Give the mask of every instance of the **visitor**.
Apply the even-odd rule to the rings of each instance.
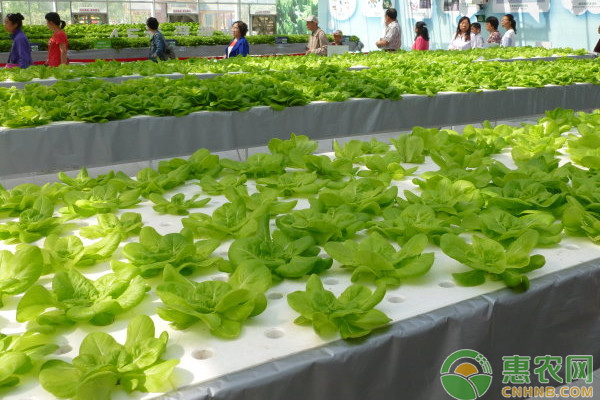
[[[56,67],[62,64],[68,64],[68,40],[67,36],[63,30],[66,24],[65,21],[61,21],[59,14],[55,12],[50,12],[45,15],[45,20],[46,18],[48,28],[53,34],[48,43],[48,58],[45,65],[49,66]]]
[[[420,21],[415,24],[415,35],[416,33],[415,41],[412,47],[413,50],[429,50],[429,36],[427,27],[425,22]]]
[[[481,27],[480,23],[476,22],[471,24],[471,47],[474,48],[483,48],[484,41],[481,35]]]
[[[323,56],[327,55],[327,51],[328,41],[325,33],[318,25],[318,20],[316,16],[312,15],[305,19],[307,29],[312,32],[311,33],[307,47],[306,55],[310,54],[323,55]]]
[[[493,16],[491,16],[486,19],[486,29],[490,34],[486,42],[491,45],[494,44],[500,45],[501,43],[502,36],[498,30],[499,22],[497,18]]]
[[[600,53],[600,38],[596,45],[593,51],[596,53]],[[598,28],[598,32],[600,35],[600,25]]]
[[[501,20],[502,27],[506,29],[506,31],[502,38],[501,43],[501,47],[514,47],[516,44],[516,33],[517,31],[516,26],[516,22],[512,14],[507,14],[502,17],[502,22]]]
[[[22,29],[22,23],[24,19],[23,15],[19,13],[9,13],[6,17],[4,21],[5,30],[9,33],[13,42],[10,51],[6,67],[9,68],[15,67],[26,68],[32,65],[31,48],[29,41]]]
[[[385,51],[394,52],[401,47],[401,34],[400,27],[397,21],[397,11],[393,8],[388,8],[385,13],[385,20],[386,28],[383,37],[375,43],[377,47]]]
[[[249,53],[249,43],[245,37],[248,31],[248,25],[241,21],[237,21],[232,24],[232,28],[233,40],[231,41],[226,49],[225,56],[227,58],[234,57],[240,55],[246,57]]]
[[[450,50],[464,50],[472,48],[471,37],[471,25],[469,17],[464,16],[459,20],[456,32],[452,39],[448,48]]]
[[[153,34],[150,40],[149,59],[157,63],[159,59],[163,61],[167,59],[166,49],[167,45],[163,34],[158,30],[159,26],[158,20],[154,17],[149,17],[146,22],[147,30]]]
[[[339,30],[334,31],[333,34],[334,41],[330,44],[333,46],[341,46],[342,44],[342,31],[338,29]]]

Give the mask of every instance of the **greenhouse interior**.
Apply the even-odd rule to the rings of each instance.
[[[593,399],[600,385],[600,0],[390,0],[40,1],[0,1],[4,29],[0,34],[0,398],[6,400],[78,399],[287,400]]]

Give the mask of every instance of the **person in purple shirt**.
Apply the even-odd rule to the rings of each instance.
[[[7,67],[15,67],[26,68],[32,65],[31,48],[28,38],[22,31],[22,22],[24,19],[23,15],[19,13],[12,13],[7,15],[4,21],[5,30],[10,33],[10,36],[13,41],[8,60]]]

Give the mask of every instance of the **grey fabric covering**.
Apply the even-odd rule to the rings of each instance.
[[[257,400],[272,399],[303,400],[307,399],[382,400],[396,399],[419,400],[450,399],[440,383],[440,370],[445,358],[458,349],[473,349],[483,354],[491,364],[493,372],[492,385],[484,397],[488,399],[501,399],[503,356],[521,355],[533,357],[540,356],[594,355],[594,370],[600,366],[600,259],[532,280],[530,290],[519,294],[507,289],[480,296],[412,318],[398,322],[362,340],[345,341],[341,340],[204,383],[181,388],[177,391],[160,397],[164,399],[207,400]],[[531,386],[539,385],[533,372],[531,372]]]

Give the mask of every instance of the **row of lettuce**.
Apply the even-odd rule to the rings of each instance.
[[[582,56],[586,54],[586,50],[530,48],[501,48],[479,49],[464,52],[434,51],[417,53],[413,52],[402,52],[395,54],[372,53],[365,55],[351,54],[329,58],[316,59],[311,57],[290,57],[238,58],[216,62],[205,58],[198,58],[155,63],[149,61],[124,63],[100,60],[82,65],[65,65],[55,68],[40,65],[24,69],[0,69],[0,81],[9,81],[26,82],[35,79],[70,79],[86,77],[116,77],[132,75],[148,75],[180,73],[182,74],[211,72],[215,73],[238,72],[263,72],[267,73],[271,70],[286,71],[302,67],[320,68],[324,66],[331,66],[346,68],[359,64],[373,68],[391,68],[398,62],[414,63],[418,65],[443,62],[443,63],[466,62],[481,59],[511,59],[517,57],[529,58],[557,56]]]
[[[268,153],[253,154],[245,162],[222,158],[201,148],[188,159],[161,161],[157,169],[143,168],[134,179],[118,171],[91,178],[84,168],[75,178],[59,173],[59,182],[41,186],[25,184],[0,192],[0,240],[17,245],[14,252],[5,250],[0,253],[0,292],[5,300],[23,294],[16,304],[16,322],[27,323],[27,333],[1,337],[0,351],[0,387],[12,388],[33,369],[43,387],[57,397],[108,399],[116,388],[132,391],[164,391],[178,360],[162,360],[168,339],[166,331],[156,337],[153,322],[142,315],[131,320],[124,345],[102,331],[89,334],[80,345],[79,355],[70,362],[46,358],[57,349],[56,336],[78,324],[107,326],[145,300],[152,289],[161,301],[152,303],[157,315],[178,330],[200,325],[220,338],[238,338],[246,321],[268,310],[266,290],[286,279],[306,279],[306,289],[287,294],[288,305],[300,315],[294,323],[310,326],[321,336],[361,337],[391,321],[377,306],[389,289],[404,283],[415,285],[434,265],[433,245],[465,266],[465,272],[451,274],[458,285],[477,286],[489,279],[501,282],[518,292],[529,289],[528,273],[543,267],[547,260],[534,249],[556,247],[565,235],[582,236],[600,243],[600,110],[588,114],[556,109],[533,125],[467,127],[461,136],[454,131],[418,128],[387,143],[376,140],[335,144],[335,157],[314,154],[318,145],[305,136],[271,140]],[[182,216],[182,231],[161,235],[134,210],[143,200],[150,200],[156,213]],[[347,271],[353,283],[338,297],[323,288],[320,276],[335,264]],[[412,178],[418,189],[399,192],[396,182],[408,179],[428,157],[440,168]],[[110,270],[96,281],[85,276],[86,268],[110,260]],[[211,213],[191,212],[210,203],[210,196],[223,196],[228,200]],[[493,157],[509,148],[516,167],[511,169]],[[197,193],[188,198],[176,190],[189,183],[197,187]],[[217,270],[228,274],[228,281],[205,279]],[[222,243],[229,243],[226,259],[213,254]],[[98,225],[81,226],[81,218],[97,217]],[[39,283],[41,277],[52,277],[50,288]],[[308,208],[298,208],[298,199],[308,199]],[[80,237],[98,240],[85,247]],[[572,162],[560,162],[562,152],[569,155]],[[140,238],[121,246],[123,239]]]
[[[348,58],[338,64],[316,57],[299,58],[301,62],[288,62],[295,69],[259,70],[245,74],[229,74],[201,80],[192,75],[185,75],[180,80],[163,77],[151,77],[115,83],[89,78],[73,81],[59,81],[52,85],[30,84],[21,89],[0,87],[0,126],[12,128],[37,126],[59,121],[103,122],[128,118],[139,115],[156,116],[181,116],[198,111],[222,111],[233,110],[244,111],[256,106],[269,106],[277,110],[293,106],[302,106],[314,101],[343,101],[353,98],[365,98],[399,100],[405,93],[433,96],[442,91],[465,92],[479,92],[484,89],[505,90],[510,87],[542,87],[546,85],[569,85],[577,83],[600,84],[600,62],[596,59],[579,59],[565,58],[550,62],[459,62],[460,55],[415,66],[414,58],[388,57],[386,53],[363,58],[372,63],[373,68],[360,71],[347,70]]]
[[[107,39],[116,28],[119,37],[110,38],[112,49],[148,47],[149,38],[144,35],[146,31],[146,24],[118,24],[116,25],[67,25],[64,30],[69,40],[69,49],[74,50],[80,50],[93,49],[97,41],[101,39]],[[215,31],[208,35],[201,31],[199,36],[198,24],[165,23],[160,25],[160,29],[167,39],[175,39],[178,46],[198,46],[227,45],[232,39],[230,33],[224,33],[220,31]],[[308,34],[287,34],[285,35],[250,35],[246,37],[250,44],[276,44],[276,38],[286,38],[287,43],[308,43]],[[44,25],[24,25],[23,30],[31,42],[37,44],[41,50],[47,50],[47,43],[53,33]],[[12,42],[7,32],[0,32],[0,52],[9,51]],[[189,27],[188,35],[177,34],[177,26],[185,26]],[[358,42],[358,37],[352,36],[349,40]],[[329,35],[329,40],[333,41],[333,37]],[[136,37],[128,37],[129,33]]]

